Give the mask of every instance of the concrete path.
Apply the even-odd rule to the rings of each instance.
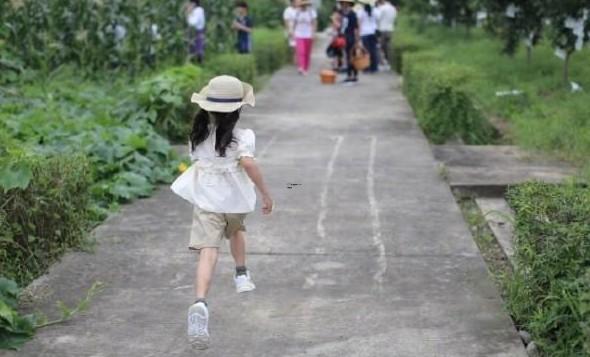
[[[393,74],[363,75],[357,87],[321,86],[315,74],[303,78],[288,67],[275,75],[258,98],[257,109],[248,110],[241,126],[256,129],[258,154],[277,202],[277,212],[268,219],[255,214],[248,220],[250,257],[248,263],[258,287],[254,293],[239,296],[234,292],[232,259],[225,248],[210,297],[212,345],[206,352],[191,352],[185,340],[186,310],[193,299],[192,286],[195,255],[186,249],[191,215],[190,207],[164,187],[153,197],[128,206],[96,231],[100,242],[94,254],[70,254],[38,285],[47,295],[39,305],[46,308],[55,300],[75,301],[96,279],[106,284],[105,290],[96,298],[88,312],[67,323],[43,330],[21,351],[6,356],[92,357],[203,356],[315,356],[422,357],[525,356],[524,351],[446,182],[439,178],[437,165]],[[319,47],[314,58],[316,65],[324,61]]]

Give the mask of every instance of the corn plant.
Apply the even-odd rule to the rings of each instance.
[[[178,63],[185,59],[188,46],[188,33],[185,16],[183,0],[161,1],[136,0],[132,1],[118,0],[13,0],[6,2],[2,2],[0,16],[0,46],[3,42],[6,47],[24,61],[27,66],[49,71],[64,63],[75,63],[82,67],[92,71],[114,68],[127,68],[134,71],[153,66],[162,61]],[[208,31],[210,48],[216,50],[225,50],[231,39],[230,25],[233,18],[233,7],[231,3],[221,5],[214,1],[209,0],[204,2],[208,17]]]

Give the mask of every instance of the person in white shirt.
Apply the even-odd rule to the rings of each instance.
[[[192,56],[196,57],[198,64],[203,62],[205,51],[205,30],[206,20],[204,8],[200,4],[200,0],[191,0],[186,6],[185,10],[187,15],[187,22],[193,34],[189,51]]]
[[[357,13],[360,31],[360,34],[363,45],[370,54],[370,65],[366,72],[370,73],[374,73],[378,71],[379,58],[378,53],[377,31],[378,25],[377,20],[379,16],[379,12],[377,8],[372,5],[372,0],[358,0],[363,6]]]
[[[397,16],[397,10],[395,6],[393,6],[389,0],[379,0],[378,3],[379,14],[378,23],[379,41],[381,49],[381,64],[387,66],[390,59],[390,45],[395,27],[395,23]]]
[[[293,63],[296,64],[297,60],[295,54],[295,49],[296,43],[295,39],[293,35],[293,31],[294,21],[296,16],[298,1],[296,0],[289,0],[289,6],[285,9],[283,13],[283,17],[285,32],[287,36],[289,47],[293,56]]]
[[[292,35],[294,36],[296,44],[296,48],[297,64],[299,72],[303,75],[307,75],[310,65],[313,40],[317,27],[317,13],[311,6],[311,0],[301,0],[299,3],[299,7],[296,11],[294,20],[293,21],[293,28]]]
[[[240,117],[241,108],[246,105],[255,106],[254,87],[234,77],[225,75],[213,78],[200,92],[192,95],[191,102],[197,104],[200,108],[193,121],[193,127],[189,140],[190,155],[193,165],[174,181],[171,190],[193,205],[193,219],[190,238],[189,249],[198,252],[199,256],[195,284],[196,301],[190,306],[188,313],[188,338],[192,346],[198,349],[208,348],[209,339],[209,314],[207,299],[220,248],[229,239],[230,250],[236,266],[234,281],[237,294],[253,291],[256,287],[246,266],[245,217],[255,209],[256,201],[256,188],[260,192],[262,213],[267,215],[272,212],[273,202],[255,158],[255,135],[253,131],[236,127]]]

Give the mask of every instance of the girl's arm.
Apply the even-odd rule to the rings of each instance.
[[[249,157],[243,157],[240,159],[240,163],[262,196],[262,210],[263,214],[267,215],[271,213],[273,208],[273,201],[271,197],[260,170],[254,159]]]

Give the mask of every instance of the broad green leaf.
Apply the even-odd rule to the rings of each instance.
[[[13,329],[15,324],[15,317],[16,313],[15,310],[2,300],[0,300],[0,326],[1,326],[7,329]]]
[[[0,277],[0,300],[4,301],[8,305],[13,308],[16,308],[17,304],[17,301],[19,293],[19,289],[17,285],[14,281],[7,279],[3,277]]]
[[[20,333],[22,334],[13,333],[4,331],[0,327],[0,350],[17,350],[20,348],[28,341],[32,338],[32,334]]]
[[[32,176],[32,172],[30,167],[24,162],[14,162],[16,163],[0,164],[0,188],[1,188],[7,191],[11,189],[17,188],[26,189],[31,181]]]
[[[142,137],[137,134],[134,134],[130,135],[127,141],[127,145],[128,144],[136,150],[142,150],[147,149],[148,141],[145,137]]]

